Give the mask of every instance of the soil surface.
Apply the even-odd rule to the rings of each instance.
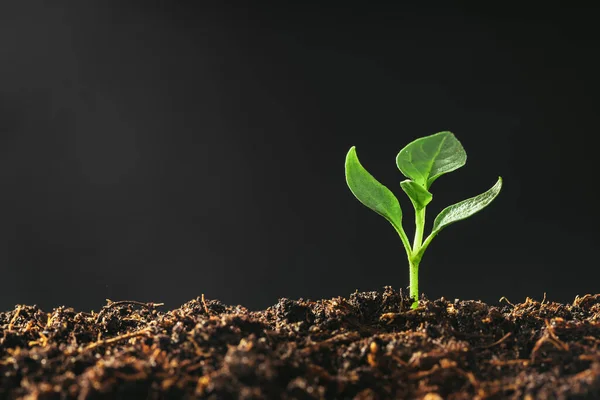
[[[227,306],[216,300],[195,299],[172,311],[163,312],[159,304],[126,301],[110,302],[97,313],[79,312],[62,306],[47,314],[36,306],[17,305],[13,311],[0,313],[0,399],[170,399],[193,398],[226,399],[499,399],[600,399],[600,294],[578,297],[571,305],[528,299],[523,304],[513,304],[504,298],[494,307],[477,301],[421,300],[419,308],[410,311],[410,299],[388,287],[381,292],[354,293],[347,298],[314,301],[281,299],[277,304],[263,311],[253,312],[239,306]]]

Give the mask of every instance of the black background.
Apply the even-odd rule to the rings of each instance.
[[[345,153],[354,144],[364,167],[398,195],[405,211],[405,229],[412,235],[412,208],[397,184],[404,179],[395,166],[396,152],[413,139],[444,130],[454,131],[470,156],[465,167],[435,182],[428,223],[445,206],[487,190],[501,174],[505,189],[492,205],[474,217],[451,226],[434,240],[421,265],[421,288],[430,297],[523,301],[526,296],[569,302],[577,295],[597,292],[600,273],[595,250],[599,217],[596,195],[598,160],[597,143],[600,88],[596,10],[550,6],[529,10],[460,5],[422,8],[371,2],[360,5],[212,6],[198,2],[22,2],[0,3],[0,310],[12,309],[16,303],[37,304],[47,309],[64,304],[81,309],[100,309],[105,298],[163,302],[172,308],[201,294],[254,309],[274,304],[279,297],[329,298],[355,291],[408,286],[408,267],[399,238],[386,221],[360,204],[347,189],[343,172]]]

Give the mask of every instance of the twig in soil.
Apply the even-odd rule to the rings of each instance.
[[[480,384],[472,372],[468,371],[469,372],[465,371],[458,367],[454,367],[454,369],[468,379],[468,380],[471,385],[477,392],[480,387]]]
[[[537,353],[543,344],[547,341],[548,341],[548,337],[544,335],[537,340],[531,353],[530,359],[532,363],[535,361],[535,356],[536,358]]]
[[[505,296],[502,296],[499,300],[499,302],[502,302],[503,300],[514,308],[517,307],[509,301]]]
[[[189,332],[187,336],[189,341],[191,342],[195,350],[196,355],[199,357],[209,357],[210,353],[204,351],[202,348],[195,339],[193,331]]]
[[[476,347],[476,349],[487,349],[497,345],[503,342],[507,339],[512,335],[512,332],[509,332],[506,334],[500,339],[496,341],[495,342],[485,346]]]
[[[581,307],[585,302],[590,301],[594,301],[598,299],[600,299],[600,294],[590,295],[591,294],[587,294],[582,297],[579,297],[578,294],[574,300],[572,305],[575,306]]]
[[[530,359],[522,359],[504,360],[500,360],[492,359],[490,360],[485,360],[489,363],[495,366],[502,366],[518,364],[522,364],[526,366],[530,363]]]
[[[600,361],[600,355],[583,354],[578,357],[579,360],[588,361]]]
[[[451,370],[461,375],[467,379],[469,383],[475,390],[475,391],[479,391],[481,386],[479,381],[476,378],[472,372],[468,372],[458,367],[456,362],[452,360],[446,359],[441,359],[438,364],[434,365],[431,369],[423,371],[416,372],[409,375],[409,378],[414,379],[420,379],[431,375],[441,370]]]
[[[207,315],[210,315],[210,313],[207,305],[205,300],[205,296],[203,293],[201,296],[201,301],[205,311]]]
[[[21,306],[17,306],[17,309],[16,309],[14,314],[9,323],[8,326],[7,330],[11,331],[13,327],[15,322],[19,315],[22,308]]]
[[[350,332],[346,333],[342,333],[322,341],[312,344],[299,351],[304,354],[309,354],[324,347],[328,345],[335,344],[339,344],[348,343],[360,339],[360,335],[356,332]]]
[[[554,329],[548,320],[546,318],[545,323],[547,332],[548,332],[552,339],[556,341],[560,346],[563,350],[568,351],[570,346],[559,339],[554,330]],[[557,320],[558,318],[554,319]]]
[[[34,321],[32,321],[30,320],[25,327],[23,331],[26,332],[27,332],[31,331],[33,326],[34,326]],[[40,325],[42,324],[37,323],[37,320],[36,322],[38,327],[39,327],[43,328],[44,327]]]
[[[47,317],[46,328],[52,327],[51,326],[55,317],[55,315],[53,314],[47,314]]]
[[[397,313],[389,312],[381,315],[379,319],[380,321],[384,321],[388,325],[393,323],[397,320],[404,316],[403,315],[402,313]]]
[[[98,341],[90,344],[81,350],[79,351],[81,352],[93,349],[100,346],[112,344],[120,341],[129,339],[135,337],[142,336],[150,332],[150,328],[146,328],[138,331],[131,332],[111,338]]]
[[[117,371],[114,372],[114,375],[123,380],[130,381],[135,381],[147,379],[148,375],[146,372],[142,371],[137,371],[132,374],[128,374]]]
[[[403,360],[398,356],[392,353],[393,354],[385,354],[388,355],[395,361],[399,364],[406,367],[406,366],[410,365],[405,361]]]
[[[597,380],[597,376],[592,369],[587,369],[585,370],[580,372],[574,375],[571,380],[574,381],[584,381],[591,382],[595,380]]]
[[[400,310],[404,310],[404,294],[402,288],[399,288],[400,306]],[[408,289],[410,290],[409,287]]]
[[[164,303],[156,303],[150,302],[146,303],[138,301],[130,300],[126,300],[113,302],[107,298],[107,305],[102,308],[99,312],[96,317],[95,323],[98,323],[102,314],[111,308],[116,306],[123,305],[135,305],[147,308],[151,310],[157,307],[164,305]]]
[[[39,339],[34,341],[31,341],[27,344],[31,347],[32,347],[36,345],[40,345],[42,347],[46,347],[48,343],[48,337],[41,332],[36,332],[38,333],[40,337]]]
[[[419,380],[434,373],[441,368],[440,366],[436,364],[431,369],[423,371],[419,371],[415,373],[409,375],[410,380]]]
[[[543,335],[538,340],[534,346],[531,355],[531,362],[533,363],[542,345],[546,342],[548,342],[555,346],[558,349],[564,351],[568,351],[569,347],[567,343],[561,341],[555,333],[553,328],[547,319],[545,321],[546,328]]]
[[[592,336],[584,336],[583,339],[589,340],[595,343],[595,344],[599,344],[600,343],[600,339],[597,338]]]
[[[307,369],[307,373],[311,375],[316,376],[327,381],[330,381],[334,379],[331,375],[327,370],[320,366],[315,364],[311,364],[313,365],[309,365]]]
[[[377,353],[379,352],[379,348],[378,343],[374,341],[370,343],[369,348],[369,352],[367,356],[367,361],[369,365],[373,368],[377,368],[378,364],[378,358]]]

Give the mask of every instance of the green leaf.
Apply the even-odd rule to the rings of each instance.
[[[345,172],[347,184],[354,195],[361,203],[385,218],[398,230],[402,230],[402,211],[398,200],[392,192],[386,187],[380,183],[362,166],[357,157],[354,145],[349,151],[346,157],[345,166]]]
[[[426,189],[417,183],[411,180],[405,180],[400,183],[401,187],[404,191],[409,197],[414,206],[415,210],[420,210],[424,208],[431,202],[432,198],[432,194]]]
[[[447,226],[453,223],[467,218],[478,212],[490,204],[500,192],[502,187],[502,179],[500,176],[495,185],[487,191],[479,195],[462,201],[446,208],[439,213],[434,222],[431,235],[434,235]]]
[[[410,143],[401,150],[397,156],[396,161],[399,170],[406,176],[425,188],[428,189],[435,180],[440,176],[444,174],[455,170],[465,165],[467,156],[465,151],[461,144],[451,132],[445,131],[418,139]]]

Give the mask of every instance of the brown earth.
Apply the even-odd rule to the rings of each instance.
[[[192,398],[229,399],[504,399],[600,399],[600,294],[578,297],[571,305],[528,299],[522,304],[512,304],[505,299],[492,307],[478,301],[421,300],[419,308],[411,311],[409,298],[386,287],[383,292],[354,293],[348,298],[314,301],[281,299],[275,306],[254,313],[240,306],[227,306],[215,300],[195,299],[172,311],[162,312],[158,304],[133,302],[110,302],[98,313],[85,313],[61,306],[49,314],[34,306],[17,305],[14,311],[0,313],[0,399],[169,399]]]

